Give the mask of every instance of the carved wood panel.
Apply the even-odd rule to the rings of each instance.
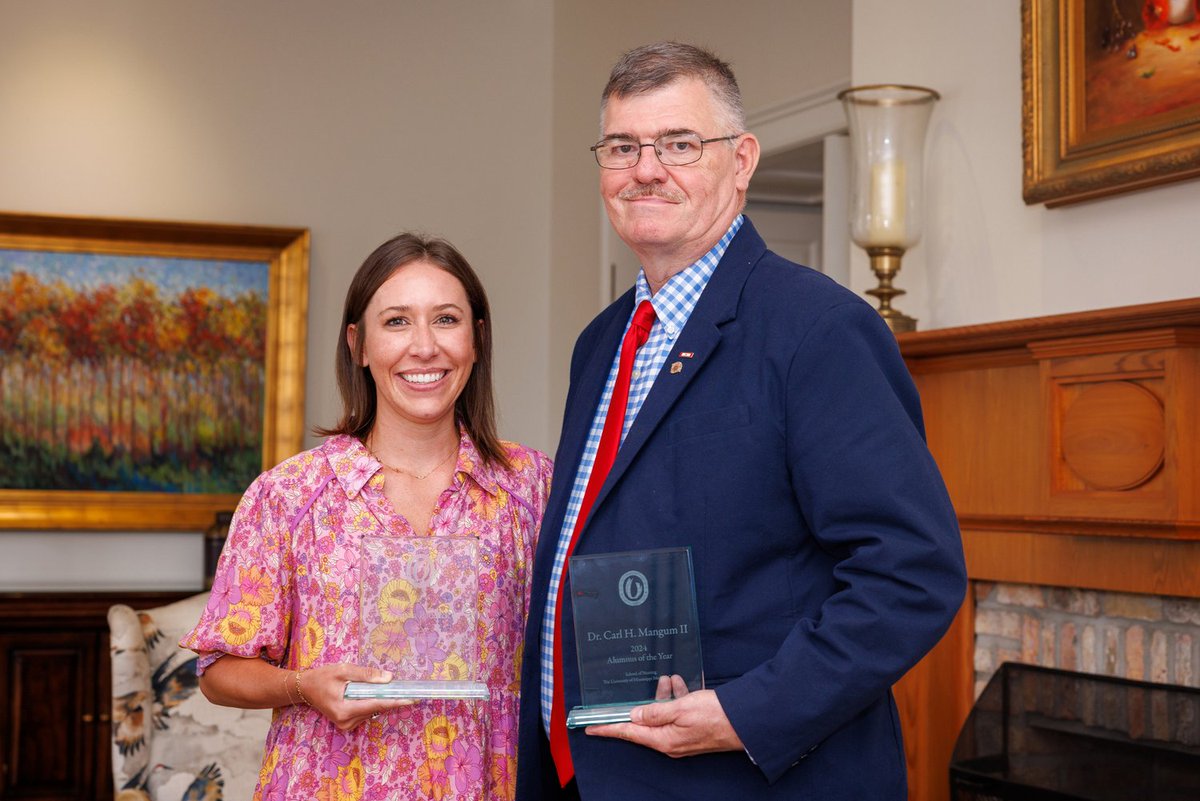
[[[897,338],[921,393],[928,439],[958,512],[970,579],[1200,598],[1200,298],[901,335]],[[895,687],[904,727],[912,800],[943,801],[949,797],[948,766],[956,735],[973,702],[974,617],[971,594],[944,640]]]

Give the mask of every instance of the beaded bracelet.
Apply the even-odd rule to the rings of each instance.
[[[300,681],[300,676],[303,671],[295,671],[295,689],[301,700],[306,706],[311,706],[311,704],[302,692]]]

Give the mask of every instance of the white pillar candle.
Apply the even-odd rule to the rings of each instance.
[[[904,247],[906,238],[905,225],[905,164],[897,159],[891,159],[872,164],[871,171],[868,234],[870,245]]]

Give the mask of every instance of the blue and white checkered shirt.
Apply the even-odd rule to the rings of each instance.
[[[636,284],[634,310],[644,300],[651,300],[657,316],[646,343],[637,353],[632,373],[630,391],[621,441],[625,438],[678,336],[686,324],[712,274],[743,222],[743,216],[739,215],[716,245],[706,254],[686,269],[672,276],[652,298],[644,272],[640,272]],[[549,731],[553,693],[553,637],[555,629],[555,605],[569,545],[595,459],[617,374],[619,351],[614,357],[578,466],[557,544],[542,624],[541,657],[541,703],[544,727]]]

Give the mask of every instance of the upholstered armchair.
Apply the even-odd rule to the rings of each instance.
[[[108,612],[112,666],[113,716],[113,774],[116,801],[239,801],[250,798],[257,781],[271,710],[242,710],[212,705],[198,689],[195,653],[177,647],[178,640],[196,624],[209,594],[202,593],[162,607],[137,612],[126,605],[114,605]]]

